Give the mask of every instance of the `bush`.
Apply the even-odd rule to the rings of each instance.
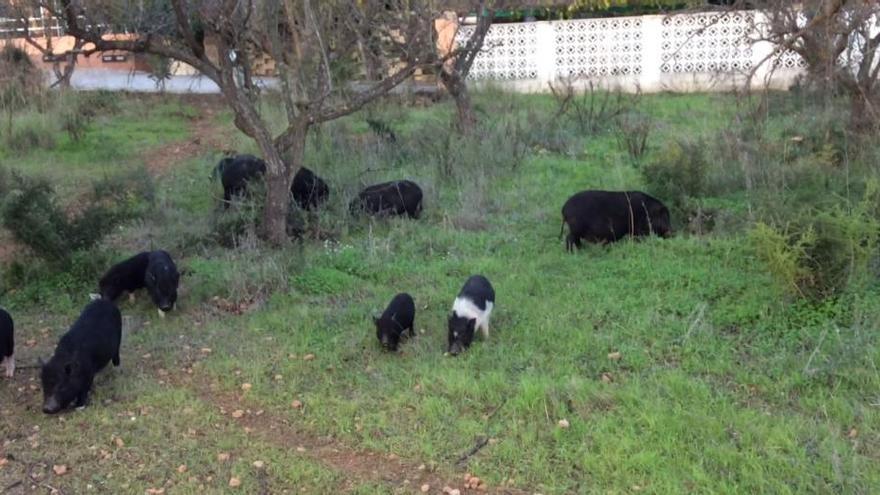
[[[85,114],[80,111],[77,107],[73,107],[64,110],[61,115],[61,127],[68,135],[72,141],[79,142],[85,134],[88,128],[90,118]]]
[[[58,203],[53,187],[45,180],[12,174],[12,189],[5,195],[0,211],[3,226],[11,232],[17,241],[27,246],[39,257],[51,262],[68,262],[72,253],[92,248],[126,218],[125,211],[99,203],[84,204],[75,217],[69,218]]]
[[[139,217],[146,214],[155,201],[155,184],[154,180],[145,167],[140,167],[100,179],[92,184],[92,201],[104,205],[117,211],[121,217],[127,219]]]
[[[684,209],[691,199],[700,199],[705,195],[707,188],[708,161],[705,149],[705,144],[701,141],[678,140],[668,143],[642,170],[643,175],[649,192],[678,209]]]
[[[758,255],[767,265],[770,272],[790,294],[819,299],[832,296],[868,283],[878,275],[871,268],[876,267],[880,253],[880,183],[875,180],[868,183],[861,201],[847,208],[837,205],[825,211],[805,211],[800,218],[784,228],[774,227],[759,222],[750,232],[749,237]]]
[[[638,113],[628,113],[620,116],[616,121],[617,129],[616,137],[621,150],[627,153],[631,163],[635,166],[640,165],[643,157],[647,149],[648,138],[653,127],[653,124],[648,116]]]

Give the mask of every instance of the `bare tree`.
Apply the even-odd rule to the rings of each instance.
[[[51,86],[58,86],[64,88],[68,88],[77,62],[77,57],[81,50],[84,43],[80,38],[74,38],[72,47],[64,50],[56,49],[55,43],[60,34],[55,28],[61,25],[60,20],[50,10],[41,8],[41,0],[25,0],[11,5],[18,27],[26,43],[38,51],[44,61],[51,62],[55,80]],[[34,12],[39,12],[42,30],[35,32],[30,28],[31,17]],[[44,42],[40,43],[38,37]]]
[[[878,84],[878,72],[880,68],[880,3],[875,1],[855,0],[806,0],[802,2],[792,2],[784,0],[764,0],[751,3],[763,11],[767,18],[766,26],[758,26],[762,40],[771,42],[779,48],[761,63],[772,63],[782,52],[789,50],[794,51],[805,61],[807,69],[807,81],[823,94],[829,96],[843,93],[851,100],[851,124],[857,128],[880,123],[880,88]]]
[[[416,69],[437,64],[433,25],[435,14],[428,0],[170,0],[169,8],[161,8],[165,0],[141,0],[149,9],[107,0],[58,0],[68,32],[90,44],[86,52],[117,50],[158,55],[188,64],[216,83],[235,116],[235,126],[255,141],[267,163],[267,192],[262,225],[263,234],[272,244],[282,244],[286,238],[285,221],[289,200],[289,187],[296,172],[302,167],[307,134],[313,126],[348,115],[388,92],[411,76]],[[254,82],[249,61],[259,54],[270,54],[276,65],[280,95],[286,119],[283,129],[274,133],[261,109],[261,93]],[[390,74],[380,80],[359,87],[349,84],[356,73],[351,67],[358,64],[358,45],[368,46],[393,62]],[[105,36],[114,28],[136,34],[130,39],[111,39]],[[369,22],[346,22],[370,9]]]
[[[476,120],[466,81],[475,60],[484,44],[485,38],[492,24],[495,9],[489,6],[485,0],[479,0],[477,7],[477,23],[472,32],[461,48],[459,55],[442,66],[440,73],[440,80],[455,102],[457,113],[456,125],[460,132],[466,134],[471,132],[476,124]]]

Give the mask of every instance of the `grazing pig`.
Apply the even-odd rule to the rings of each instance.
[[[382,183],[370,186],[362,190],[350,204],[350,213],[355,214],[359,211],[364,211],[370,214],[383,215],[399,215],[406,214],[411,218],[418,219],[422,209],[422,189],[415,183],[408,180],[401,180]]]
[[[294,201],[298,204],[301,209],[310,210],[317,207],[328,199],[329,195],[329,188],[326,182],[311,171],[302,166],[294,177],[291,187],[291,193]]]
[[[668,237],[671,233],[670,212],[662,202],[642,192],[636,191],[618,192],[589,190],[577,193],[568,199],[562,209],[563,225],[568,224],[569,233],[566,239],[566,249],[571,252],[574,247],[580,248],[582,238],[588,242],[601,243],[614,242],[628,235],[637,236],[646,236],[654,233],[662,237]]]
[[[224,191],[224,202],[227,207],[234,196],[239,196],[246,192],[249,182],[253,180],[260,179],[266,172],[266,163],[261,159],[255,156],[247,154],[242,154],[231,157],[224,158],[217,164],[212,175],[213,177],[220,176],[221,181]]]
[[[81,407],[86,405],[95,374],[102,370],[111,360],[116,367],[121,363],[119,354],[122,324],[121,315],[114,303],[106,300],[96,300],[87,305],[69,331],[62,336],[51,359],[46,363],[41,363],[41,377],[44,399],[42,410],[47,414],[54,414],[64,409],[73,403],[74,407]]]
[[[457,355],[469,347],[474,339],[475,328],[480,328],[485,340],[489,335],[489,319],[494,306],[495,292],[491,284],[487,278],[481,275],[473,275],[468,279],[456,298],[453,305],[452,312],[448,319],[448,352],[452,355]]]
[[[158,308],[160,316],[173,308],[176,302],[179,276],[175,263],[168,252],[161,250],[140,253],[113,266],[99,281],[100,294],[102,298],[115,302],[123,292],[132,292],[145,287],[151,298]]]
[[[407,336],[407,331],[409,332],[408,336],[412,337],[415,335],[414,330],[414,324],[415,306],[412,297],[406,293],[399,293],[393,298],[388,306],[379,318],[374,318],[378,338],[382,346],[387,350],[396,351],[401,338]]]
[[[12,379],[15,369],[14,344],[14,323],[10,314],[0,307],[0,364],[3,364],[5,368],[5,376]]]

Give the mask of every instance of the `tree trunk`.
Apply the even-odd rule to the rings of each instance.
[[[452,69],[453,73],[445,70],[441,73],[441,79],[448,92],[453,98],[455,102],[457,113],[457,119],[455,123],[456,129],[462,134],[469,134],[473,132],[477,121],[467,87],[461,76]]]
[[[302,122],[297,124],[297,130],[294,135],[290,147],[284,152],[289,156],[289,160],[285,161],[280,150],[272,144],[267,146],[261,143],[261,150],[267,162],[266,187],[266,196],[263,214],[262,235],[266,241],[275,246],[283,245],[287,240],[287,216],[290,205],[290,187],[294,177],[303,164],[308,126]]]

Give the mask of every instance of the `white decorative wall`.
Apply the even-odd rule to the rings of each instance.
[[[611,18],[493,25],[487,35],[484,47],[476,59],[470,77],[476,81],[489,81],[511,89],[525,91],[548,91],[551,83],[569,79],[577,85],[597,84],[601,86],[647,91],[701,91],[726,90],[742,85],[751,73],[755,84],[769,80],[771,87],[788,88],[804,68],[804,62],[796,53],[788,51],[773,56],[776,47],[766,42],[757,42],[756,32],[764,21],[760,12],[730,12]],[[455,39],[461,43],[471,35],[474,27],[462,27]],[[768,57],[771,62],[758,67]]]

